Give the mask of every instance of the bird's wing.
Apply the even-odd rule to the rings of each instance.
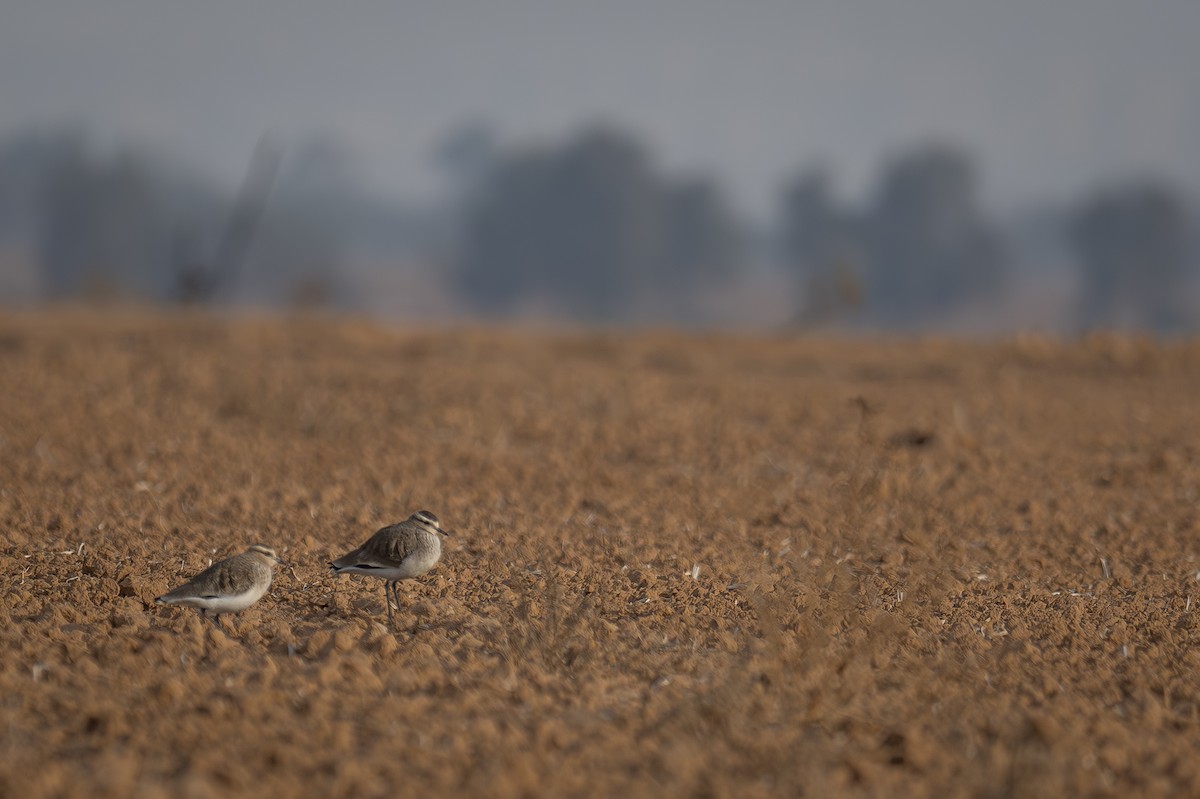
[[[211,595],[220,595],[241,593],[249,588],[253,577],[255,561],[254,556],[243,553],[220,563],[213,570],[211,585],[215,589]],[[246,559],[251,562],[245,564]]]
[[[197,575],[183,585],[164,595],[168,598],[177,597],[205,597],[209,598],[227,594],[239,593],[245,589],[244,579],[238,567],[242,556],[238,555],[214,564]]]
[[[387,566],[401,564],[414,550],[414,537],[404,522],[383,528],[376,532],[361,549],[360,557],[362,561],[377,565]]]
[[[219,573],[225,562],[221,561],[212,565],[192,578],[182,585],[172,590],[163,596],[164,599],[184,598],[206,596],[214,596],[217,592],[217,586],[219,579]]]

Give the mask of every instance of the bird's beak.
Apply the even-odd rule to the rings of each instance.
[[[292,565],[277,556],[273,559],[280,565],[285,567],[289,567]]]
[[[439,532],[445,536],[450,537],[448,536],[452,536],[452,532],[448,530],[440,528],[439,527]]]

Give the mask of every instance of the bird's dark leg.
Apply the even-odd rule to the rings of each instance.
[[[387,581],[385,584],[385,602],[387,609],[389,629],[391,628],[393,621],[393,613],[391,595],[391,590],[394,585],[393,581]]]

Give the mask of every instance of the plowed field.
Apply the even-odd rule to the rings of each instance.
[[[239,319],[62,313],[0,317],[0,795],[8,797],[441,796],[1023,796],[1200,794],[1200,441],[1200,345],[1105,337],[1069,342],[832,341],[793,337],[481,330],[409,330],[327,319]],[[328,575],[327,563],[381,527],[424,507],[454,532],[435,571],[404,584],[395,630],[386,629],[382,582]],[[154,606],[153,599],[209,564],[261,541],[287,558],[266,598],[216,629],[193,610]]]

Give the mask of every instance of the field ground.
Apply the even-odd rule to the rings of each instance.
[[[1104,337],[1072,342],[821,341],[802,337],[396,330],[353,321],[57,314],[0,318],[0,796],[280,796],[1024,796],[1200,794],[1200,538],[1199,345]],[[326,561],[419,507],[435,511],[455,533],[437,570],[403,585],[397,632],[385,630],[382,583],[328,575]],[[193,611],[155,607],[153,598],[207,565],[256,541],[275,546],[290,562],[261,603],[215,630]]]

